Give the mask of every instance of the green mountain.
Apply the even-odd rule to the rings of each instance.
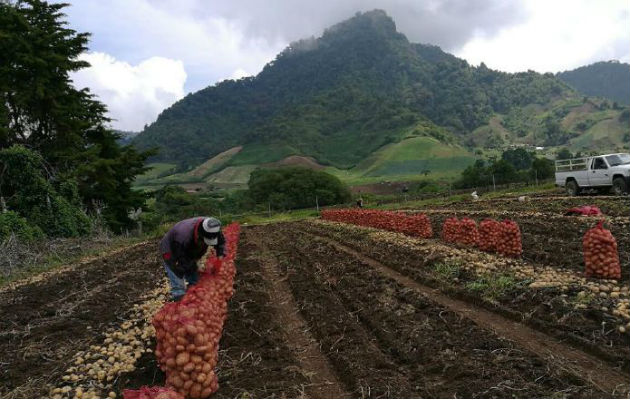
[[[474,161],[473,148],[499,148],[515,143],[544,146],[573,145],[572,141],[603,121],[618,120],[622,111],[606,109],[595,100],[587,99],[551,74],[541,74],[531,71],[513,74],[491,70],[483,64],[476,68],[435,46],[411,43],[397,31],[393,20],[381,10],[361,13],[326,30],[322,36],[292,43],[256,76],[237,80],[228,80],[189,95],[161,113],[157,120],[134,138],[133,143],[140,148],[160,147],[161,152],[154,160],[163,168],[176,168],[180,173],[169,181],[220,183],[237,176],[241,183],[256,166],[309,160],[350,181],[387,177],[402,178],[429,170],[441,176],[453,175]],[[189,172],[210,159],[214,176],[203,176]],[[620,122],[615,128],[613,143],[619,144],[626,130]],[[408,145],[418,149],[419,143],[433,150],[408,153],[400,149]],[[212,158],[225,152],[230,155],[218,163]],[[415,138],[433,138],[429,140],[409,140]]]
[[[581,67],[570,71],[566,71],[556,74],[557,77],[577,90],[585,95],[603,97],[625,105],[630,105],[630,64],[613,61],[599,62],[586,66]]]

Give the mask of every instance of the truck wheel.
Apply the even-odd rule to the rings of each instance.
[[[580,189],[577,183],[573,180],[566,182],[565,190],[566,188],[566,193],[570,196],[576,196],[580,193]]]
[[[613,183],[612,190],[615,195],[620,196],[628,192],[628,188],[624,178],[620,177],[618,177],[613,180]]]

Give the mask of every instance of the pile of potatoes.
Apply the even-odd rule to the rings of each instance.
[[[595,227],[587,231],[583,238],[583,252],[585,267],[585,276],[590,277],[613,279],[621,279],[621,267],[617,247],[617,243],[611,232],[603,227],[603,220]]]
[[[522,246],[522,242],[520,228],[516,222],[509,220],[504,220],[500,225],[498,234],[499,238],[496,251],[500,254],[510,257],[517,258],[521,256],[523,251]]]
[[[72,359],[72,365],[66,371],[61,385],[50,390],[50,398],[98,398],[105,397],[116,398],[116,393],[112,389],[114,381],[122,374],[134,370],[136,362],[143,354],[152,352],[149,345],[156,333],[150,322],[155,312],[163,306],[168,290],[168,284],[165,279],[160,286],[147,294],[144,302],[134,305],[126,320],[117,329],[113,329],[107,332],[103,341],[99,344],[92,345],[87,351],[78,351]]]
[[[445,220],[443,224],[442,229],[441,237],[443,241],[450,243],[454,243],[458,241],[460,229],[459,225],[459,220],[455,217],[450,217]]]
[[[239,230],[238,224],[232,224],[225,228],[226,244],[226,256],[221,263],[215,257],[209,257],[206,261],[206,269],[201,275],[198,283],[188,290],[183,299],[176,303],[168,303],[155,315],[153,322],[156,332],[157,345],[155,353],[161,368],[166,374],[166,385],[187,398],[206,398],[218,390],[218,381],[214,369],[218,361],[218,347],[227,313],[227,302],[233,294],[233,283],[235,272],[234,259],[236,252]]]
[[[496,252],[498,247],[499,242],[500,224],[498,221],[491,219],[484,219],[479,225],[479,238],[478,245],[480,250],[488,252]]]
[[[459,221],[459,230],[457,239],[456,239],[458,243],[469,246],[477,246],[479,239],[479,233],[476,221],[472,219],[468,218],[464,218]]]

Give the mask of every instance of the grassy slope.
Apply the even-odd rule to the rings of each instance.
[[[448,179],[456,176],[467,166],[474,162],[474,156],[464,149],[458,146],[446,145],[433,138],[427,137],[411,137],[398,143],[387,145],[371,155],[353,169],[347,170],[341,170],[334,168],[327,168],[327,172],[332,173],[348,183],[353,185],[379,182],[384,180],[393,181],[411,181],[427,178],[436,179]],[[431,171],[426,177],[421,172],[426,169]]]
[[[239,166],[229,166],[216,173],[209,176],[206,180],[206,183],[218,185],[246,185],[249,179],[249,177],[252,171],[257,168],[257,165],[241,165]]]
[[[241,146],[237,146],[223,152],[213,157],[186,174],[191,177],[203,178],[220,169],[228,162],[238,153],[244,148]]]
[[[630,133],[630,126],[626,123],[619,122],[618,118],[623,110],[599,109],[602,99],[591,99],[585,103],[579,98],[560,98],[545,106],[539,105],[531,105],[524,107],[518,119],[527,132],[525,136],[519,137],[505,128],[501,122],[508,119],[508,115],[496,114],[490,119],[488,124],[478,128],[472,133],[472,137],[478,146],[488,145],[491,137],[498,136],[505,140],[505,144],[511,143],[528,144],[542,146],[544,135],[544,122],[546,117],[562,109],[567,109],[567,113],[561,120],[561,127],[570,132],[579,133],[577,137],[571,139],[567,145],[558,146],[558,148],[567,147],[574,151],[582,150],[605,152],[620,150],[629,143],[624,143],[623,138],[626,133]],[[590,127],[583,132],[578,128],[578,124],[590,122]]]
[[[471,134],[477,144],[482,147],[494,136],[500,136],[506,143],[519,143],[541,145],[545,117],[564,109],[566,113],[561,122],[562,128],[570,132],[579,132],[577,125],[586,122],[590,124],[584,132],[570,140],[568,147],[575,151],[612,151],[621,150],[630,144],[623,141],[624,135],[630,133],[630,125],[619,121],[619,115],[624,110],[599,109],[602,100],[592,99],[585,103],[579,98],[559,98],[547,105],[529,105],[523,108],[516,119],[528,133],[521,137],[506,129],[502,122],[509,116],[497,114],[492,117],[488,124],[477,129]],[[422,136],[407,138],[395,143],[384,146],[371,154],[350,170],[328,167],[326,171],[335,175],[348,184],[357,185],[386,181],[412,181],[424,179],[422,171],[427,170],[432,171],[425,177],[431,179],[450,179],[458,176],[463,169],[474,162],[475,157],[462,147],[445,144],[431,137]],[[294,147],[281,144],[249,145],[233,148],[209,160],[190,172],[164,176],[175,165],[162,163],[152,164],[153,169],[138,178],[136,187],[156,187],[168,184],[203,182],[220,187],[241,187],[245,185],[251,172],[256,166],[276,162],[292,155],[302,155]],[[326,145],[333,145],[339,153],[352,151],[351,147],[336,141]],[[394,135],[400,137],[410,134],[411,129],[405,129]],[[551,154],[556,151],[557,147],[549,147],[545,150]]]
[[[141,183],[153,180],[158,178],[159,176],[164,174],[175,169],[176,165],[175,164],[161,163],[152,163],[147,165],[150,169],[146,172],[144,174],[140,175],[136,178],[136,182]]]
[[[270,144],[268,145],[248,145],[244,146],[243,150],[230,159],[227,165],[232,166],[255,165],[269,163],[278,161],[290,155],[301,155],[297,150],[290,146],[281,144]]]
[[[412,181],[426,178],[439,179],[449,179],[457,176],[467,166],[474,162],[474,156],[461,147],[444,144],[432,137],[410,137],[399,142],[385,146],[373,153],[354,168],[346,170],[330,167],[326,168],[327,172],[334,174],[350,185],[378,182],[385,180],[394,181]],[[246,184],[250,174],[258,165],[279,160],[297,152],[287,146],[271,146],[246,146],[226,161],[220,166],[214,166],[214,172],[204,178],[206,183],[218,186],[242,186]],[[150,184],[155,186],[171,183],[178,183],[200,181],[198,169],[189,172],[141,182],[141,187]],[[421,172],[425,170],[431,171],[426,177]],[[202,165],[208,165],[209,161]]]
[[[595,124],[582,135],[571,140],[571,147],[577,150],[583,150],[600,149],[603,151],[611,151],[623,148],[628,149],[629,143],[623,140],[625,134],[630,133],[630,128],[627,123],[621,123],[616,116],[608,119],[604,119]]]

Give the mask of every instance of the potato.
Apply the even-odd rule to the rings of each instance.
[[[194,383],[190,389],[190,397],[195,398],[200,398],[201,390],[201,385],[198,383]]]
[[[171,382],[173,386],[177,389],[181,389],[183,386],[184,382],[179,375],[174,375],[172,380]]]
[[[175,361],[177,366],[183,366],[189,363],[190,359],[190,354],[187,352],[183,351],[178,354]]]

